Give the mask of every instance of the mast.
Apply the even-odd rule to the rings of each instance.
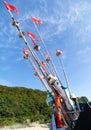
[[[35,28],[39,36],[43,46],[47,54],[49,54],[49,53],[46,47],[41,35],[36,24],[33,22]],[[55,74],[60,82],[60,80],[59,77],[54,64],[52,58],[50,57],[51,64],[53,68],[54,72],[54,76]]]

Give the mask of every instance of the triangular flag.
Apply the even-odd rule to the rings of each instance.
[[[28,55],[28,50],[24,48],[23,49],[23,53],[26,55]]]
[[[36,35],[30,32],[27,32],[27,35],[33,39],[36,39]]]
[[[34,17],[31,17],[33,22],[38,24],[41,25],[42,25],[42,21]]]
[[[10,4],[5,1],[4,0],[4,4],[7,9],[7,10],[14,11],[15,9],[16,13],[20,13],[19,12],[17,7]]]
[[[46,54],[48,53],[44,54],[44,56],[49,57],[50,57],[50,54]]]

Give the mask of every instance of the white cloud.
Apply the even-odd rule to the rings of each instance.
[[[44,36],[42,37],[47,37],[47,36],[51,38],[55,35],[60,35],[69,28],[71,28],[75,34],[75,36],[79,37],[80,39],[80,36],[82,41],[86,39],[87,38],[81,37],[84,35],[89,35],[88,32],[91,32],[91,26],[90,22],[91,24],[91,19],[89,12],[91,12],[91,4],[90,4],[87,2],[82,2],[76,3],[73,5],[74,4],[70,4],[68,8],[66,10],[65,7],[62,3],[62,6],[60,1],[57,1],[58,6],[55,6],[53,9],[53,14],[49,14],[49,13],[48,11],[46,17],[44,17],[42,16],[43,21],[47,24],[45,31],[43,30],[42,36],[43,34]],[[63,12],[62,9],[67,11],[65,11]],[[84,18],[88,18],[88,20],[86,19]],[[89,23],[88,21],[90,21]],[[84,31],[85,30],[87,31]]]
[[[91,47],[87,47],[85,48],[84,48],[77,52],[77,56],[79,61],[83,63],[91,63],[91,57],[90,59],[91,55]]]
[[[47,11],[47,1],[45,0],[40,0],[39,3],[40,7],[40,11],[42,11],[45,15]]]
[[[62,35],[60,34],[64,32],[64,31],[70,27],[73,27],[73,30],[76,29],[75,33],[77,33],[76,35],[77,37],[81,36],[81,32],[85,31],[84,30],[82,31],[83,26],[80,30],[77,27],[79,23],[80,21],[80,23],[84,20],[84,16],[87,15],[90,10],[91,4],[85,1],[81,2],[77,2],[77,3],[75,2],[67,1],[68,5],[67,9],[64,3],[63,5],[64,2],[60,2],[60,0],[55,1],[52,8],[50,5],[50,7],[53,13],[50,14],[49,11],[49,6],[47,1],[46,0],[42,0],[40,1],[39,2],[39,9],[35,10],[31,10],[31,13],[30,11],[29,9],[25,14],[24,11],[22,16],[18,16],[21,17],[18,19],[22,22],[23,21],[30,20],[31,22],[30,17],[30,16],[32,13],[32,15],[37,17],[41,19],[41,21],[42,19],[45,25],[46,23],[46,26],[44,25],[45,26],[42,32],[43,39],[44,38],[51,38],[55,35]],[[12,36],[10,37],[8,42],[14,41],[14,43],[16,38],[14,38],[15,34],[15,30],[17,30],[11,26],[9,28],[7,27],[5,25],[5,28],[3,28],[3,33],[7,32],[7,28],[8,28],[9,34]],[[8,35],[7,33],[6,35]]]
[[[10,48],[14,48],[14,44],[15,44],[17,40],[16,37],[16,33],[14,32],[16,32],[14,28],[11,26],[13,25],[10,25],[7,21],[7,23],[6,27],[4,22],[0,28],[0,48],[6,48],[6,49]]]
[[[77,31],[76,36],[78,39],[81,39],[79,40],[83,42],[82,43],[88,44],[87,43],[89,40],[91,44],[90,36],[91,38],[91,25],[89,24],[87,25],[83,27],[83,26],[79,28],[78,33]]]

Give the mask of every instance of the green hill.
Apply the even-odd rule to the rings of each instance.
[[[51,110],[46,103],[46,101],[47,93],[43,91],[30,89],[31,88],[17,87],[9,87],[0,85],[0,126],[9,125],[11,125],[15,123],[24,123],[28,118],[30,121],[31,122],[38,121],[44,123],[50,122],[51,116]]]
[[[46,101],[47,93],[43,91],[39,90],[34,90],[29,88],[19,87],[12,87],[4,86],[0,85],[0,126],[11,125],[13,125],[15,123],[23,123],[23,124],[28,120],[29,122],[33,122],[37,121],[41,123],[45,123],[50,122],[51,118],[51,114],[52,112],[50,108],[46,103]],[[78,101],[82,103],[85,102],[89,101],[88,100],[86,97],[82,96],[83,97],[78,98]]]

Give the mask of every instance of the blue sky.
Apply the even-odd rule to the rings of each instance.
[[[63,54],[62,58],[68,78],[71,90],[77,96],[85,96],[89,98],[91,101],[91,85],[90,87],[91,81],[91,0],[36,0],[30,0],[32,1],[26,0],[12,0],[8,0],[6,1],[16,6],[19,10],[19,15],[13,13],[15,18],[16,19],[20,22],[20,26],[23,31],[25,32],[29,31],[35,33],[37,36],[36,30],[35,30],[30,18],[31,15],[42,20],[43,24],[41,27],[38,26],[39,29],[43,39],[45,42],[46,46],[48,49],[53,58],[56,68],[60,77],[61,82],[65,85],[65,81],[63,75],[61,66],[59,62],[59,61],[55,55],[55,50],[58,49],[63,50]],[[34,73],[31,66],[28,61],[23,60],[22,48],[26,47],[22,39],[19,39],[17,29],[11,26],[11,19],[9,14],[3,4],[3,0],[0,0],[0,17],[1,15],[0,22],[0,84],[4,85],[15,86],[20,86],[27,87],[35,89],[40,89],[45,90],[45,89],[37,77],[34,76]],[[27,38],[29,41],[31,46],[33,45],[32,44],[29,38]]]

